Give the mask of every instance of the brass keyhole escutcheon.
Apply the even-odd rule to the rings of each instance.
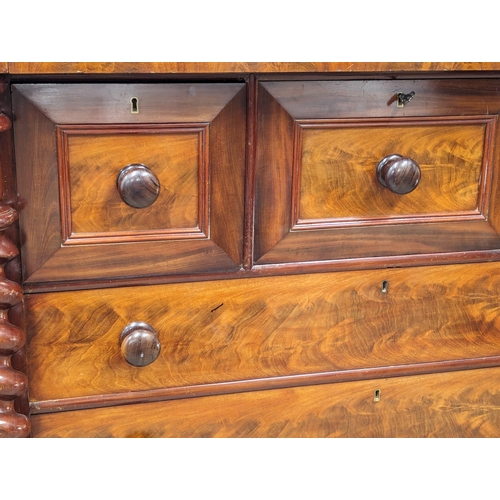
[[[415,91],[413,91],[407,94],[401,92],[397,94],[397,107],[403,107],[411,101],[415,95]]]
[[[133,97],[130,99],[131,107],[131,113],[134,114],[139,114],[139,100],[137,97]]]
[[[381,397],[381,393],[380,389],[376,389],[374,392],[374,402],[379,402]]]

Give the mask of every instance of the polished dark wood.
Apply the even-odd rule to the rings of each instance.
[[[30,397],[32,402],[97,395],[267,378],[385,367],[384,374],[413,363],[433,363],[436,370],[439,364],[454,360],[500,356],[498,340],[498,263],[366,271],[196,283],[182,283],[151,287],[138,287],[28,295],[25,299],[31,386]],[[122,358],[117,341],[122,329],[139,318],[155,328],[162,346],[158,360],[144,368],[133,368]],[[388,293],[381,292],[384,280],[389,282]]]
[[[56,124],[72,125],[101,124],[156,124],[177,123],[204,124],[211,123],[240,90],[245,87],[245,83],[218,83],[195,83],[143,84],[139,83],[45,84],[16,84],[11,87],[25,98],[36,104],[41,113]],[[140,99],[140,113],[132,114],[130,99],[134,96]],[[244,117],[239,117],[244,123]]]
[[[470,166],[460,170],[460,175],[451,176],[459,181],[446,183],[441,168],[430,168],[431,178],[434,175],[439,182],[426,184],[434,187],[432,198],[437,205],[429,210],[428,190],[418,189],[414,193],[425,193],[425,196],[420,195],[419,213],[408,213],[408,204],[391,215],[395,203],[383,193],[393,194],[379,186],[377,198],[371,206],[382,207],[383,224],[418,224],[413,242],[403,236],[403,246],[399,250],[399,229],[385,230],[378,234],[368,231],[361,236],[352,230],[314,234],[290,235],[290,229],[331,229],[340,223],[351,226],[360,222],[359,216],[347,220],[350,215],[332,219],[331,215],[320,214],[320,220],[304,210],[317,210],[328,204],[306,202],[307,196],[293,198],[297,186],[301,186],[294,175],[293,156],[294,135],[293,120],[269,93],[268,105],[263,101],[268,98],[263,87],[260,90],[259,126],[254,144],[260,144],[256,152],[257,166],[248,165],[246,268],[252,267],[248,255],[254,254],[254,261],[260,266],[310,263],[317,267],[320,260],[326,270],[357,267],[353,262],[337,263],[346,256],[355,240],[367,242],[363,248],[355,245],[354,258],[371,259],[371,265],[363,263],[364,267],[378,267],[384,263],[376,260],[382,257],[413,255],[416,263],[435,258],[438,253],[443,262],[449,260],[448,253],[455,251],[454,261],[481,260],[481,252],[498,250],[497,231],[490,231],[496,213],[488,213],[489,222],[485,221],[490,198],[492,173],[491,162],[495,133],[493,117],[434,117],[429,123],[423,118],[418,119],[435,128],[429,131],[435,138],[436,132],[444,130],[447,124],[457,125],[447,134],[461,146],[455,149],[470,151],[467,162],[457,153],[454,159]],[[205,214],[211,213],[210,241],[190,241],[188,246],[178,245],[180,239],[204,238],[208,231],[193,230],[193,228],[139,229],[145,225],[138,225],[126,236],[108,231],[105,237],[92,231],[81,237],[75,233],[67,214],[71,213],[71,207],[64,203],[60,214],[54,212],[54,223],[48,223],[50,230],[41,232],[46,223],[31,230],[40,232],[45,256],[33,260],[35,252],[28,252],[25,262],[34,264],[25,266],[25,285],[31,289],[53,286],[50,283],[68,284],[89,280],[102,285],[110,279],[138,279],[142,274],[148,281],[190,279],[191,274],[201,277],[202,274],[217,275],[217,270],[238,275],[243,261],[243,241],[242,241],[244,213],[241,193],[244,189],[245,130],[236,112],[245,114],[245,88],[219,113],[211,126],[209,163],[219,167],[209,172],[212,186],[207,188],[208,198],[212,201]],[[72,244],[111,241],[108,238],[116,238],[116,242],[147,242],[135,253],[134,246],[120,246],[121,272],[113,265],[117,257],[113,247],[104,245],[86,248],[96,266],[83,267],[78,250],[69,248]],[[87,231],[88,224],[99,224],[116,214],[114,209],[97,216],[97,207],[110,207],[108,203],[86,203],[92,212],[82,212],[78,220]],[[476,225],[460,226],[466,229],[467,237],[460,240],[455,237],[456,224],[440,226],[440,238],[429,237],[439,227],[432,224],[439,221],[460,222],[463,220],[482,221],[486,223],[480,227]],[[360,218],[364,226],[381,224],[381,213],[365,214]],[[282,159],[276,148],[273,133],[285,140]],[[479,92],[492,92],[492,84],[480,80]],[[485,126],[484,146],[469,147],[471,142],[476,143]],[[226,210],[228,197],[240,201],[236,208]],[[411,118],[390,118],[396,120],[408,120],[406,131],[417,127]],[[63,219],[63,236],[59,238],[56,215]],[[159,240],[173,238],[178,242],[164,247]],[[226,146],[227,133],[233,134],[231,153]],[[75,207],[78,212],[86,205],[82,202],[91,198],[82,197]],[[184,113],[187,103],[179,97],[175,99]],[[311,122],[301,121],[300,128],[310,131]],[[294,209],[298,215],[302,209],[305,218],[294,221]],[[383,242],[374,249],[371,240],[376,237]],[[441,146],[441,159],[451,152]],[[42,92],[50,95],[56,90],[43,87]],[[87,170],[74,168],[73,177]],[[233,159],[237,158],[241,168],[234,169]],[[389,122],[380,124],[379,133],[384,127],[390,129]],[[30,178],[26,173],[20,183],[24,185]],[[446,133],[437,134],[444,145]],[[51,165],[50,154],[42,164]],[[458,190],[458,187],[467,182],[467,188]],[[215,126],[223,121],[231,126]],[[464,252],[475,252],[474,256],[465,256]],[[252,235],[255,235],[255,247],[252,249]],[[286,90],[290,82],[274,82],[285,85]],[[343,123],[348,132],[352,124]],[[45,180],[52,179],[52,174],[44,176]],[[252,207],[255,205],[255,218],[252,215]],[[127,114],[130,115],[129,104],[127,100]],[[458,245],[451,247],[450,242],[455,241]],[[32,87],[26,90],[31,97]],[[73,115],[67,119],[79,120]],[[95,216],[87,217],[87,213],[94,213]],[[18,170],[22,172],[24,161]],[[315,250],[318,243],[322,249]],[[348,242],[344,252],[344,241]],[[357,203],[358,208],[365,205]]]
[[[54,124],[27,99],[20,99],[16,111],[18,117],[14,129],[16,168],[16,178],[19,195],[18,199],[20,219],[26,221],[20,232],[21,245],[24,249],[22,263],[23,273],[25,277],[41,267],[43,263],[59,251],[62,242],[59,197],[59,185],[58,156]],[[36,150],[34,155],[32,148],[36,143]]]
[[[500,140],[496,125],[496,115],[500,110],[498,81],[476,80],[459,81],[451,79],[439,81],[411,81],[411,87],[420,98],[399,109],[392,98],[406,81],[385,81],[261,82],[258,91],[258,149],[255,167],[255,219],[254,266],[294,263],[317,265],[318,261],[332,262],[332,268],[341,259],[372,259],[374,265],[379,257],[413,255],[417,258],[432,255],[435,262],[446,261],[448,254],[500,250],[500,236],[492,220],[499,217],[490,210],[496,203],[492,185],[498,186],[499,167],[498,154],[493,145]],[[418,188],[403,196],[391,192],[377,182],[376,169],[381,159],[395,152],[416,160],[422,169],[423,179]]]
[[[23,348],[25,343],[25,334],[21,329],[10,323],[8,315],[9,309],[21,302],[23,296],[21,287],[16,283],[8,279],[5,275],[5,264],[18,255],[18,249],[4,234],[5,230],[17,220],[17,211],[8,205],[0,205],[0,211],[0,437],[27,437],[30,432],[30,423],[27,417],[16,412],[14,405],[15,399],[20,397],[28,390],[28,380],[25,374],[13,368],[12,363],[12,356]]]
[[[121,197],[125,203],[135,208],[144,208],[150,206],[157,200],[160,190],[160,183],[156,175],[146,165],[140,164],[130,164],[123,168],[119,173],[117,179],[117,188]]]
[[[33,436],[38,437],[250,437],[407,437],[455,437],[496,437],[500,435],[500,395],[498,386],[499,368],[493,368],[396,378],[272,390],[107,408],[55,413],[33,416]],[[375,390],[379,395],[379,401],[374,400]]]
[[[25,283],[23,287],[25,293],[43,293],[47,292],[87,290],[96,288],[103,289],[113,288],[119,286],[129,286],[144,285],[146,281],[148,285],[201,282],[277,276],[295,274],[309,274],[331,272],[361,270],[370,270],[376,268],[403,268],[435,265],[436,254],[414,254],[416,255],[392,256],[382,256],[375,258],[361,258],[353,260],[345,259],[336,259],[324,261],[306,262],[291,262],[254,265],[250,270],[240,269],[232,272],[218,273],[212,273],[208,272],[200,275],[186,274],[150,276],[146,280],[142,277],[136,277],[96,279],[90,282],[83,279],[69,282]],[[439,254],[439,263],[447,265],[469,263],[479,263],[500,260],[500,250],[481,250],[466,253],[460,252],[451,252]]]
[[[340,80],[306,81],[295,81],[292,77],[285,81],[260,82],[259,89],[265,89],[290,116],[301,120],[338,118],[431,117],[474,115],[497,115],[500,110],[500,100],[497,96],[500,89],[500,82],[497,78],[483,79],[477,74],[476,78],[466,79],[443,78],[437,79],[375,79],[368,77],[345,81]],[[397,107],[396,98],[398,92],[406,90],[410,86],[417,96],[404,108]]]
[[[258,146],[256,150],[255,163],[252,174],[254,186],[254,239],[253,260],[257,261],[287,235],[292,223],[290,206],[292,202],[294,120],[274,98],[261,84],[257,91],[258,105],[256,118],[257,126],[256,142]]]
[[[237,271],[242,267],[243,249],[246,98],[245,85],[240,83],[220,84],[124,85],[15,85],[13,102],[17,117],[15,131],[17,144],[24,149],[16,156],[20,198],[23,205],[19,219],[24,240],[23,278],[25,283],[35,283],[114,278]],[[161,186],[159,201],[144,209],[138,210],[124,204],[116,189],[116,175],[127,162],[119,162],[115,171],[100,166],[102,159],[132,157],[134,146],[126,146],[127,133],[136,134],[137,149],[146,150],[168,170],[168,158],[175,157],[176,175],[158,174]],[[159,131],[172,130],[173,141],[178,141],[173,153],[162,147],[163,155],[143,144],[163,140]],[[130,114],[130,94],[140,97],[140,114]],[[190,158],[187,177],[183,177],[183,157]],[[139,224],[148,210],[158,216]],[[173,215],[166,207],[175,206],[173,223],[165,220]],[[80,106],[87,98],[90,108]],[[131,162],[148,163],[140,158]],[[54,140],[56,132],[60,135],[58,143]],[[36,164],[37,174],[30,174]],[[101,122],[108,125],[86,125]],[[112,209],[116,201],[119,210]]]
[[[211,181],[209,187],[211,225],[210,223],[211,238],[218,248],[222,249],[240,268],[243,261],[243,244],[245,210],[246,142],[247,137],[246,124],[246,95],[247,89],[242,87],[231,101],[227,103],[212,123],[209,138],[209,156],[208,163],[213,166],[210,170]],[[251,217],[251,213],[246,212],[246,217]]]
[[[14,157],[13,134],[13,128],[0,134],[0,189],[3,206],[18,207],[17,189]],[[8,81],[0,75],[0,110],[12,118],[11,99]],[[21,283],[21,262],[19,253],[5,264],[5,275],[8,280],[17,283]],[[3,211],[4,217],[9,213],[11,224],[6,227],[3,234],[14,244],[16,248],[20,248],[19,230],[15,212],[9,210],[8,212]],[[25,328],[23,303],[21,302],[9,308],[8,317],[10,323],[24,332]],[[22,347],[13,353],[10,359],[13,368],[23,373],[27,373],[26,347]],[[16,398],[13,405],[15,411],[29,418],[29,404],[26,390],[22,395]]]
[[[488,223],[474,222],[447,222],[422,224],[416,229],[413,224],[385,225],[380,226],[368,225],[361,231],[356,227],[348,227],[340,231],[334,228],[326,231],[292,231],[258,261],[257,265],[275,265],[279,264],[302,265],[305,271],[309,262],[311,269],[320,265],[318,261],[323,261],[323,270],[327,270],[329,262],[332,269],[351,268],[355,267],[354,259],[363,259],[358,263],[365,268],[381,267],[387,263],[397,266],[399,261],[417,264],[423,262],[446,263],[458,259],[463,261],[496,260],[500,251],[500,236]],[[381,257],[391,257],[395,258],[378,260]]]
[[[128,363],[136,367],[147,366],[157,359],[160,352],[161,346],[155,329],[149,324],[142,322],[133,322],[126,326],[122,331],[120,335],[121,353]]]
[[[206,147],[208,142],[206,126],[191,127],[157,125],[153,126],[122,126],[100,127],[65,126],[58,128],[60,168],[60,197],[63,201],[61,211],[64,244],[117,243],[142,241],[196,238],[207,238],[209,210],[209,197],[207,187],[209,174]],[[129,203],[125,204],[120,188],[124,189],[123,176],[124,168],[134,181],[125,195],[130,196]],[[133,168],[127,165],[131,158],[151,166],[154,172],[146,166]],[[139,172],[143,175],[142,190],[137,183]],[[141,199],[134,202],[131,195],[137,197],[142,192]],[[146,175],[154,180],[146,180]]]
[[[419,184],[421,176],[421,171],[420,167],[416,161],[410,158],[403,157],[397,154],[384,157],[377,167],[377,177],[381,185],[388,188],[392,192],[396,194],[407,194],[413,191]]]
[[[256,127],[257,105],[257,95],[258,83],[255,75],[251,75],[248,79],[247,90],[247,135],[246,140],[247,144],[246,151],[246,169],[247,173],[245,181],[245,205],[244,242],[243,265],[245,272],[252,268],[253,261],[254,233],[254,218],[255,206],[254,202],[255,186],[255,171],[254,167],[256,154]]]

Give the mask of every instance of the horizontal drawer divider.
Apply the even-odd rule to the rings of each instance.
[[[500,260],[500,249],[492,250],[420,254],[416,254],[400,256],[386,256],[351,259],[343,259],[308,262],[275,263],[271,264],[256,264],[249,270],[240,269],[236,271],[226,272],[195,274],[162,275],[145,277],[135,277],[94,280],[80,280],[53,282],[42,282],[38,283],[24,282],[23,287],[23,293],[44,293],[48,292],[85,290],[97,288],[109,288],[144,285],[151,285],[175,283],[238,279],[268,276],[283,276],[291,274],[305,274],[344,271],[348,271],[425,266],[448,265],[470,263],[493,262]]]
[[[397,377],[496,367],[500,367],[500,355],[484,357],[409,364],[403,365],[366,368],[309,374],[305,374],[226,382],[167,388],[111,394],[107,394],[30,402],[30,414],[39,414],[115,406],[130,404],[153,402],[256,391],[297,387],[303,386]]]

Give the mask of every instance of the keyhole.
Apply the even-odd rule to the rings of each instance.
[[[378,389],[377,388],[374,392],[374,402],[379,402],[380,400],[381,395],[381,391]]]
[[[386,280],[385,279],[382,283],[382,287],[381,292],[384,293],[388,293],[388,290],[389,282]]]
[[[133,97],[130,99],[131,105],[131,113],[134,114],[139,114],[139,100],[137,97]]]

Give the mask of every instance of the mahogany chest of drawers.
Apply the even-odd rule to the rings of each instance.
[[[77,65],[12,63],[2,80],[0,152],[3,186],[0,295],[3,299],[0,335],[0,436],[54,437],[500,437],[500,129],[500,65],[374,64],[343,71],[342,63],[255,63],[190,65],[156,64],[154,76],[141,67],[86,65],[84,76],[75,73]]]

